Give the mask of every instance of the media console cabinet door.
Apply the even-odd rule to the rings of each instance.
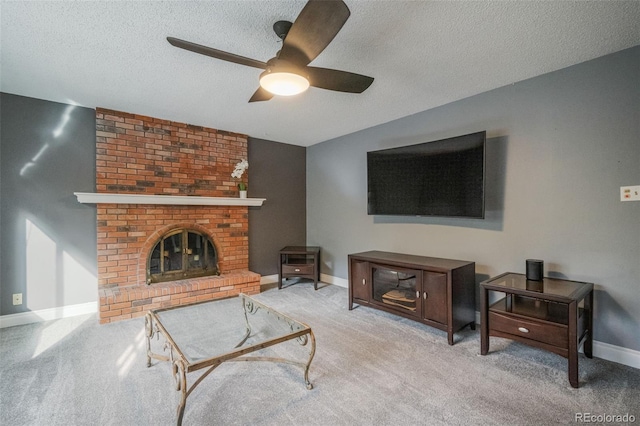
[[[369,301],[370,297],[371,289],[369,282],[368,273],[369,273],[368,262],[353,259],[351,262],[351,278],[350,283],[352,287],[352,294],[353,298],[365,301]]]
[[[423,318],[435,321],[442,324],[447,324],[447,274],[427,271],[423,271],[423,292],[422,296],[423,300]]]

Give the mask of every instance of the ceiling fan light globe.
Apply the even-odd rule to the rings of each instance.
[[[299,94],[305,91],[309,88],[309,81],[301,75],[295,73],[278,71],[274,72],[265,71],[260,77],[260,86],[271,93],[282,96],[291,96]]]

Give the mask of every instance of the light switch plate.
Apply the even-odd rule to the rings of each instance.
[[[635,186],[624,186],[620,188],[620,193],[621,201],[640,201],[640,184]]]

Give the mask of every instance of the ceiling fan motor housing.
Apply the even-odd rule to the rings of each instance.
[[[309,76],[305,71],[305,67],[301,67],[297,66],[291,62],[286,60],[279,59],[276,57],[267,61],[267,66],[264,72],[260,74],[261,79],[263,75],[274,73],[291,73],[296,74],[308,80]]]

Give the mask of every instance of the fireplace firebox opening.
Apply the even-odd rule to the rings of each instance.
[[[213,243],[209,237],[193,229],[174,229],[161,236],[151,251],[147,261],[147,284],[179,280],[190,278],[216,275],[220,275],[217,252]]]

